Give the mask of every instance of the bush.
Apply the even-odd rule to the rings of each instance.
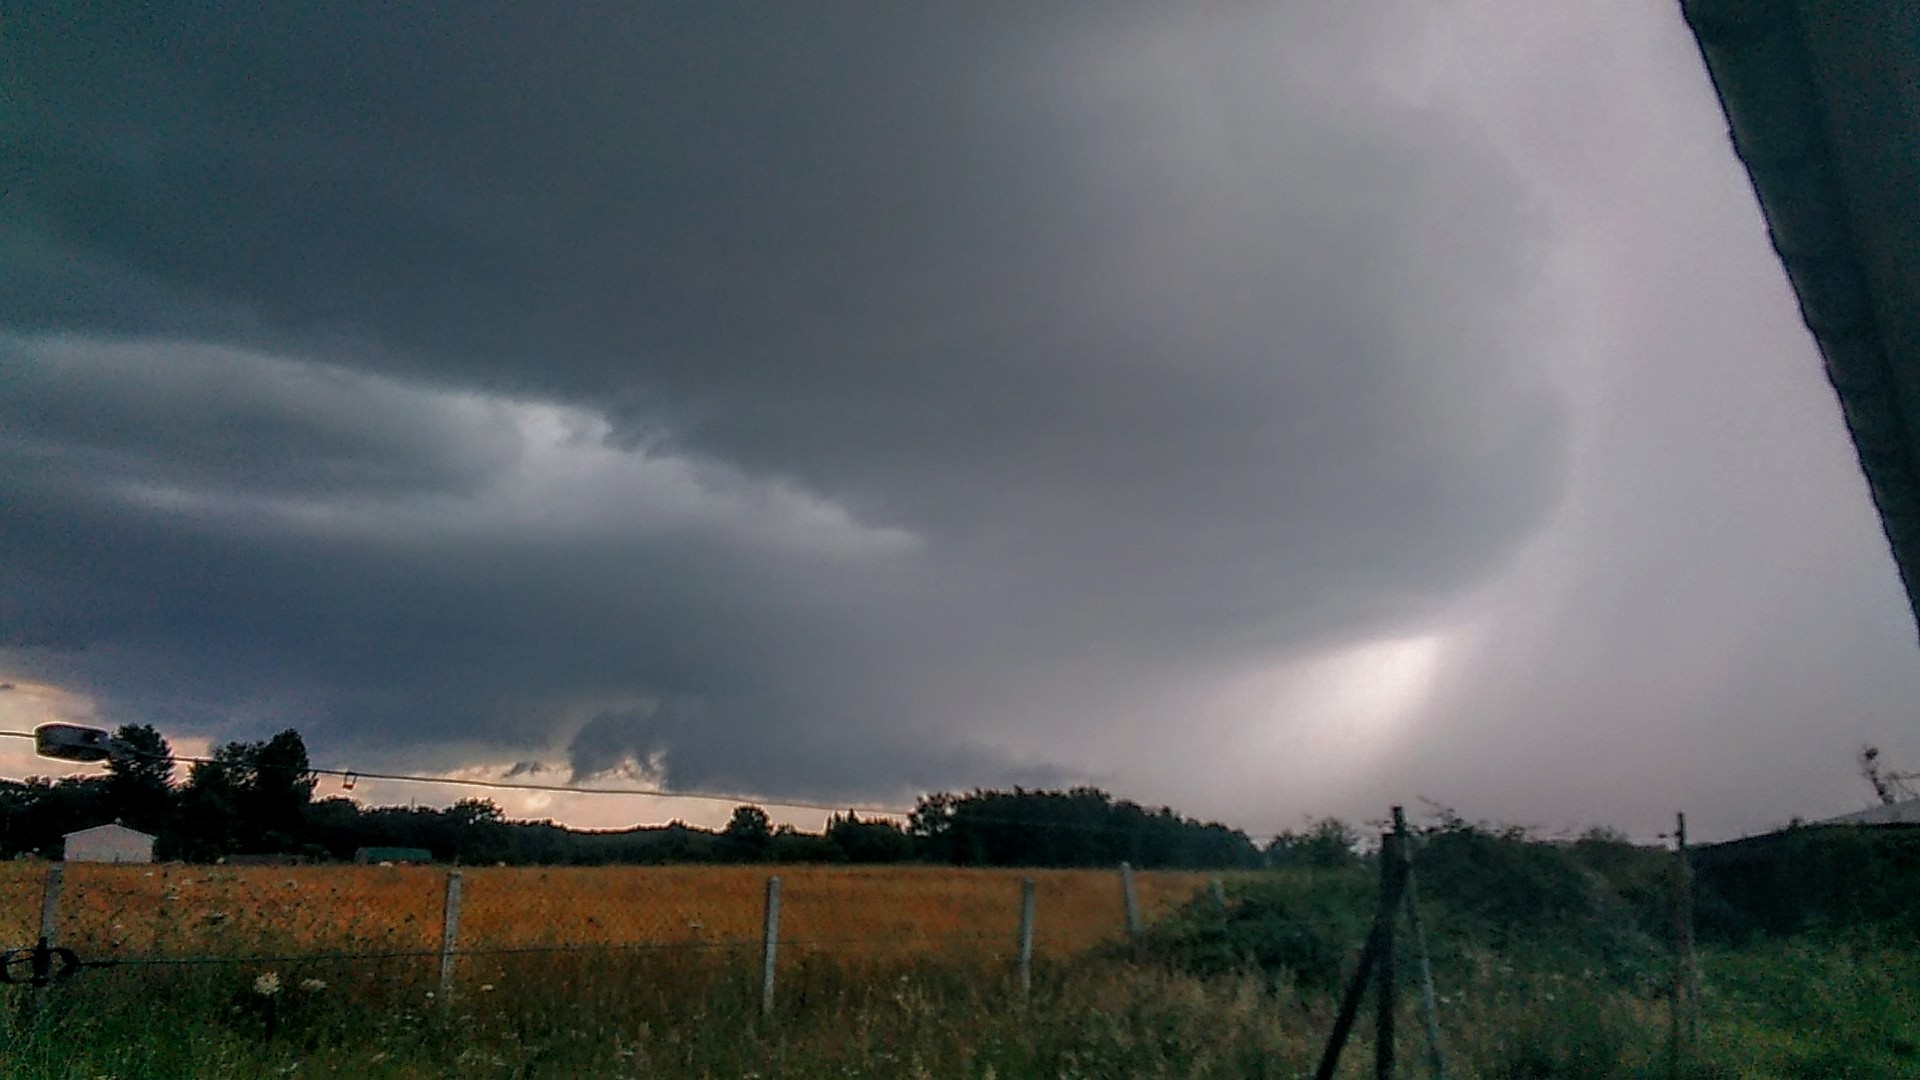
[[[1462,971],[1479,967],[1494,953],[1520,954],[1556,970],[1582,971],[1618,984],[1652,984],[1670,969],[1668,944],[1671,860],[1660,850],[1638,848],[1617,837],[1596,833],[1570,844],[1532,839],[1524,830],[1467,822],[1448,812],[1435,826],[1420,832],[1412,858],[1435,965]],[[1325,870],[1291,869],[1243,880],[1234,887],[1225,913],[1205,895],[1148,935],[1151,949],[1180,968],[1205,974],[1254,968],[1307,992],[1334,988],[1364,942],[1378,901],[1378,862],[1348,853],[1344,868]]]
[[[1424,832],[1425,842],[1418,846],[1413,859],[1422,895],[1443,902],[1456,913],[1502,931],[1532,931],[1594,916],[1597,875],[1583,867],[1571,850],[1530,839],[1523,829],[1468,823],[1449,813],[1438,825]]]
[[[1265,850],[1266,864],[1276,867],[1303,867],[1319,869],[1334,869],[1356,865],[1361,861],[1358,852],[1361,836],[1356,830],[1339,818],[1323,818],[1312,823],[1304,833],[1284,832],[1274,837]]]
[[[1144,942],[1148,952],[1194,973],[1210,975],[1255,969],[1265,973],[1271,983],[1290,983],[1305,992],[1335,988],[1370,927],[1375,885],[1373,876],[1361,867],[1334,872],[1278,872],[1240,881],[1230,887],[1224,913],[1210,895],[1199,896],[1173,918],[1150,929]]]

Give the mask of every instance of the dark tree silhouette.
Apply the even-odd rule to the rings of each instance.
[[[174,797],[173,780],[176,765],[169,742],[152,725],[129,724],[118,727],[113,738],[127,750],[107,762],[106,796],[109,807],[115,818],[130,827],[157,834],[165,832],[171,823]]]
[[[744,861],[758,861],[766,858],[772,848],[773,830],[770,819],[763,809],[749,804],[736,807],[721,834],[726,857]]]

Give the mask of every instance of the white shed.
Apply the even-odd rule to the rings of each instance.
[[[1868,809],[1813,823],[1821,825],[1875,825],[1920,824],[1920,798],[1912,798],[1901,801],[1872,807]]]
[[[70,862],[148,863],[153,861],[154,836],[123,826],[116,822],[68,833],[64,839],[64,859]]]

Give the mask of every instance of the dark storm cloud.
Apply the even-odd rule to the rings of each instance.
[[[264,360],[241,353],[146,343],[134,345],[96,341],[0,339],[0,363],[9,371],[7,396],[0,398],[0,426],[15,446],[33,448],[44,466],[80,483],[111,478],[229,491],[321,491],[341,493],[464,488],[512,458],[514,433],[497,417],[474,417],[468,425],[429,404],[420,392],[289,361]]]
[[[1349,14],[1315,5],[903,7],[471,5],[434,10],[338,5],[308,13],[119,5],[26,12],[6,40],[18,108],[0,287],[8,327],[3,608],[11,662],[54,673],[131,714],[204,711],[233,726],[297,717],[316,739],[438,762],[567,742],[582,771],[660,755],[673,782],[852,793],[1063,774],[1083,766],[1059,742],[1159,724],[1120,703],[1228,660],[1318,647],[1418,619],[1498,568],[1555,505],[1567,447],[1555,370],[1537,352],[1553,313],[1538,285],[1543,225],[1528,191],[1470,119],[1412,99],[1395,77],[1432,15],[1418,4]]]

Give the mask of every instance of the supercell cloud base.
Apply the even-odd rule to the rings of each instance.
[[[1646,0],[1568,11],[1488,0],[1455,4],[1024,4],[961,9],[466,5],[435,14],[351,3],[302,14],[126,8],[24,13],[2,47],[17,90],[7,141],[19,163],[0,211],[0,660],[10,725],[74,715],[158,725],[184,748],[298,726],[323,764],[492,776],[531,761],[565,774],[824,801],[899,802],[930,788],[1086,782],[1261,831],[1428,797],[1470,814],[1563,829],[1603,821],[1645,835],[1683,808],[1708,836],[1856,808],[1852,753],[1872,740],[1893,764],[1920,762],[1909,706],[1920,687],[1914,631],[1844,432],[1675,5]],[[508,809],[600,825],[712,811],[562,798]]]

